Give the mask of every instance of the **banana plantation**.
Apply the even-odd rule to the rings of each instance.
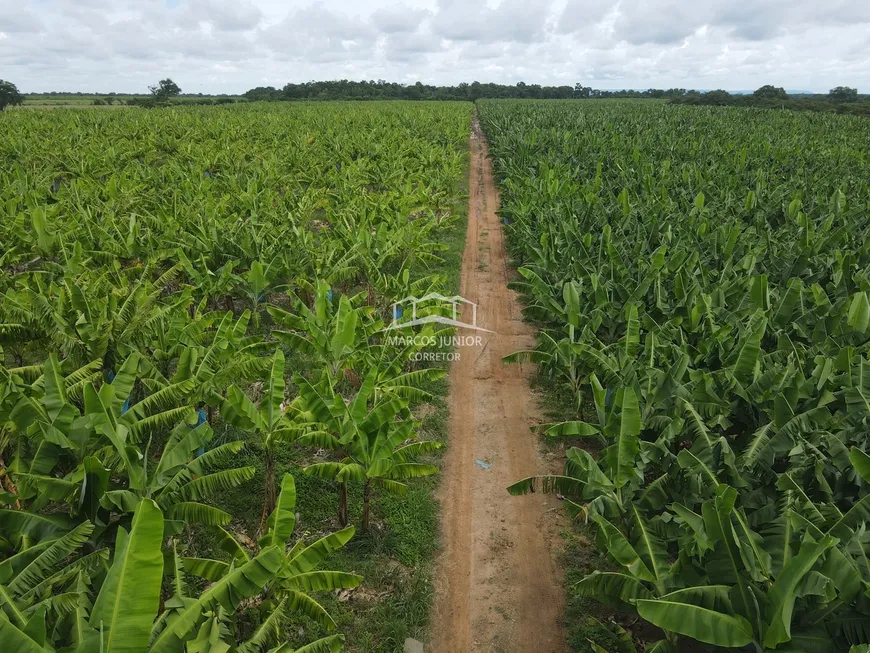
[[[362,537],[373,550],[387,537],[378,497],[406,494],[416,481],[435,473],[434,452],[441,444],[421,431],[414,406],[432,399],[432,388],[445,370],[411,364],[412,345],[396,348],[380,335],[396,299],[450,288],[444,236],[461,226],[461,180],[466,171],[471,104],[332,103],[110,112],[90,111],[6,112],[0,124],[0,650],[20,652],[334,652],[349,646],[321,598],[356,590],[367,582],[352,569],[330,567],[330,560]],[[329,505],[330,520],[313,524],[296,500]],[[224,507],[227,495],[246,501],[235,513]],[[296,474],[287,473],[287,452],[297,452]],[[374,642],[365,650],[389,650],[394,643]]]
[[[538,430],[570,443],[564,474],[518,479],[509,491],[516,496],[536,491],[560,493],[574,519],[587,524],[607,563],[568,591],[604,603],[593,651],[735,650],[825,652],[870,650],[870,437],[870,238],[870,132],[859,118],[720,108],[693,109],[645,103],[480,101],[478,107],[502,194],[501,210],[519,271],[515,284],[527,300],[526,316],[541,326],[537,348],[512,355],[508,362],[533,360],[560,399],[566,418]]]
[[[436,474],[441,439],[423,416],[443,395],[445,368],[421,364],[415,354],[442,331],[399,329],[384,337],[396,300],[456,290],[472,107],[471,103],[339,102],[192,107],[150,111],[13,111],[0,118],[0,646],[2,652],[319,653],[396,650],[426,622],[430,579],[400,561],[432,557],[435,507],[407,501]],[[534,362],[560,418],[533,430],[567,448],[563,474],[517,478],[509,494],[556,493],[605,563],[567,591],[598,605],[586,626],[583,650],[609,653],[735,650],[868,653],[870,645],[870,133],[859,117],[766,110],[676,106],[645,102],[479,101],[476,111],[488,141],[525,316],[539,328],[537,347],[508,356],[506,363]],[[381,604],[354,600],[403,575],[414,578],[418,601],[402,596],[400,618]]]

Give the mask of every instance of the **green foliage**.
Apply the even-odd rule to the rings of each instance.
[[[335,630],[335,623],[325,609],[308,594],[312,592],[356,588],[363,577],[345,572],[316,570],[326,556],[344,546],[352,537],[355,530],[351,527],[325,536],[310,544],[301,539],[289,546],[295,522],[296,492],[293,477],[288,474],[283,477],[281,492],[277,499],[275,508],[268,518],[266,532],[259,542],[260,554],[253,558],[229,533],[220,528],[216,530],[222,549],[231,553],[232,563],[196,558],[186,558],[181,561],[185,570],[218,585],[230,581],[235,563],[243,569],[270,551],[280,552],[274,569],[270,569],[272,577],[264,583],[265,598],[277,603],[276,611],[300,611],[328,630]],[[254,640],[266,639],[266,632],[276,628],[276,624],[265,621],[255,635]]]
[[[858,101],[858,93],[857,89],[843,86],[839,86],[831,89],[829,92],[828,97],[831,101],[840,103],[847,102],[854,102]]]
[[[298,421],[310,430],[303,436],[306,440],[328,449],[341,450],[344,455],[342,460],[312,464],[304,469],[307,475],[335,480],[340,484],[339,523],[347,525],[347,483],[354,482],[363,484],[363,534],[369,530],[371,489],[375,487],[392,494],[403,495],[408,491],[404,480],[434,475],[438,471],[433,465],[416,462],[417,458],[441,447],[439,442],[417,440],[406,399],[387,392],[375,400],[374,393],[378,375],[378,369],[372,366],[354,397],[347,403],[335,391],[328,376],[315,386],[301,377],[294,379],[299,388],[300,396],[296,406]]]
[[[6,398],[9,403],[8,446],[14,458],[5,471],[17,491],[6,500],[37,514],[49,505],[63,506],[74,524],[86,519],[96,525],[98,538],[126,519],[142,498],[153,498],[167,515],[166,533],[177,532],[184,523],[227,524],[231,516],[202,502],[222,491],[242,484],[251,479],[255,469],[226,467],[216,472],[214,468],[244,447],[242,442],[226,442],[198,458],[194,454],[208,445],[214,433],[207,423],[193,426],[194,411],[184,406],[162,409],[153,398],[160,395],[162,402],[183,402],[184,393],[168,387],[134,404],[129,398],[141,368],[142,358],[135,353],[123,363],[111,383],[103,383],[98,374],[91,381],[93,365],[64,376],[58,357],[52,355],[44,365],[42,376],[29,385],[16,375],[9,374]],[[83,411],[70,397],[70,389],[82,385]]]
[[[263,511],[263,520],[274,510],[276,500],[274,459],[274,451],[279,442],[289,442],[295,440],[299,433],[299,429],[293,427],[284,416],[285,382],[284,374],[285,366],[285,357],[280,349],[275,352],[259,405],[255,405],[239,388],[234,385],[229,387],[221,406],[221,414],[227,422],[242,429],[254,432],[258,435],[265,454],[265,489]]]
[[[167,104],[170,99],[179,95],[182,91],[173,80],[167,78],[162,80],[155,86],[149,86],[149,90],[151,94],[149,101],[143,106],[163,106]]]
[[[46,653],[64,647],[84,653],[132,651],[158,653],[217,650],[261,651],[267,646],[290,650],[275,624],[292,606],[280,602],[268,612],[260,628],[248,640],[240,642],[230,619],[245,599],[251,599],[286,575],[283,548],[268,546],[256,556],[235,562],[199,596],[190,596],[184,578],[183,566],[173,547],[168,554],[174,593],[167,601],[160,601],[164,575],[164,517],[156,503],[145,498],[136,506],[130,530],[119,527],[110,565],[106,548],[97,556],[84,556],[57,571],[54,566],[84,545],[93,527],[87,521],[65,537],[35,548],[38,555],[17,555],[3,562],[0,592],[3,602],[0,612],[0,645],[10,650]],[[341,636],[310,643],[311,651],[340,651]],[[356,586],[360,577],[331,579],[335,586]],[[318,576],[321,587],[329,584]],[[311,580],[308,590],[317,584]]]
[[[24,97],[13,83],[0,79],[0,111],[4,110],[7,106],[14,106],[23,104]]]
[[[753,92],[753,96],[763,99],[770,100],[788,100],[788,95],[784,88],[771,85],[764,85]]]
[[[513,285],[527,297],[526,315],[542,326],[538,349],[509,356],[509,360],[531,359],[571,397],[577,418],[540,429],[549,437],[588,438],[602,447],[596,457],[578,447],[568,452],[564,475],[524,479],[509,488],[514,495],[541,489],[562,494],[572,515],[595,523],[597,547],[606,553],[615,570],[587,576],[576,591],[614,604],[663,629],[669,647],[683,637],[725,648],[842,650],[870,642],[866,593],[869,587],[866,530],[870,514],[867,482],[868,358],[868,226],[864,216],[870,197],[867,161],[857,143],[867,141],[856,118],[767,113],[750,125],[732,111],[634,105],[577,105],[482,102],[481,117],[502,186],[502,207],[522,279]],[[844,135],[856,145],[833,148]]]
[[[703,92],[693,91],[671,97],[668,103],[677,104],[717,106],[730,106],[747,108],[786,109],[795,111],[824,112],[864,116],[870,116],[870,103],[867,95],[858,95],[856,90],[845,87],[837,87],[828,94],[796,95],[783,95],[782,89],[771,87],[764,87],[752,94],[731,94],[723,90],[718,90]]]
[[[0,174],[0,295],[0,589],[2,646],[25,650],[68,647],[92,650],[290,650],[285,628],[308,618],[316,633],[333,627],[334,596],[313,600],[316,591],[357,588],[359,575],[317,568],[328,553],[345,555],[343,567],[384,575],[385,561],[363,559],[367,550],[396,548],[392,555],[416,565],[432,549],[432,513],[395,542],[366,541],[366,550],[341,552],[354,532],[349,528],[288,547],[296,519],[294,480],[285,476],[280,496],[275,496],[275,469],[290,457],[311,458],[302,448],[332,446],[335,440],[296,395],[305,383],[318,387],[336,405],[357,392],[365,374],[366,433],[410,437],[409,402],[427,399],[444,370],[419,368],[411,362],[412,346],[390,345],[381,332],[391,302],[415,292],[444,291],[445,277],[433,273],[456,230],[456,184],[463,170],[470,106],[383,105],[360,111],[355,107],[254,108],[246,115],[197,109],[139,114],[87,111],[64,117],[11,112],[0,123],[0,155],[12,162]],[[435,472],[412,459],[437,447],[427,443],[403,449],[404,441],[367,454],[375,480],[401,492],[403,479]],[[358,632],[408,632],[423,623],[428,582],[420,575],[396,596],[410,597],[415,613],[402,626],[394,603],[379,610],[384,623],[372,628],[341,621]],[[259,547],[235,527],[258,509],[259,497],[245,486],[261,469],[267,481]],[[331,635],[297,650],[338,651],[343,637]],[[411,505],[433,511],[428,489],[415,493]],[[379,495],[374,504],[396,514],[408,508]],[[318,503],[324,487],[311,477],[306,499]],[[127,611],[133,625],[126,636],[114,624]],[[408,420],[399,433],[385,422],[401,413]],[[278,155],[275,143],[298,144]],[[204,545],[209,554],[198,559],[192,550]],[[263,466],[248,464],[263,452]]]

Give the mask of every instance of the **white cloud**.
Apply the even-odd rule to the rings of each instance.
[[[432,12],[422,9],[415,9],[396,4],[386,7],[379,8],[372,12],[370,22],[377,29],[386,34],[401,33],[411,33],[417,31],[425,19],[429,17]]]
[[[626,0],[177,0],[48,0],[0,7],[0,71],[25,91],[143,91],[158,79],[169,76],[188,92],[241,92],[256,85],[341,78],[452,83],[477,80],[507,83],[584,84],[605,88],[681,87],[751,89],[767,82],[795,89],[823,90],[843,83],[870,92],[870,2],[863,0]]]
[[[24,34],[36,32],[43,28],[43,24],[36,13],[26,8],[18,6],[14,8],[11,3],[6,6],[0,6],[0,31],[7,34],[12,33],[20,33]]]
[[[528,43],[544,37],[543,29],[552,3],[542,0],[533,3],[528,0],[502,0],[497,6],[490,6],[482,0],[439,0],[436,13],[432,21],[434,32],[444,38],[457,41],[471,41],[479,43],[489,43],[503,41],[512,41]]]

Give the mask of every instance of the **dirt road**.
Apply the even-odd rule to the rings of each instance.
[[[534,330],[523,322],[517,297],[507,286],[510,274],[500,221],[496,214],[498,202],[485,142],[475,121],[471,145],[470,206],[460,294],[478,305],[477,324],[496,333],[481,333],[481,345],[459,347],[460,358],[450,369],[451,430],[441,484],[442,548],[436,567],[436,592],[428,653],[561,653],[567,650],[562,626],[563,596],[561,576],[554,559],[563,517],[557,501],[551,497],[510,497],[505,488],[518,479],[546,471],[536,439],[528,427],[543,420],[528,384],[531,367],[505,366],[500,359],[515,350],[534,347]],[[469,309],[463,315],[465,322],[471,318]]]

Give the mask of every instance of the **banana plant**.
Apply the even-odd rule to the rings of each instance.
[[[443,329],[435,330],[430,324],[413,333],[410,329],[391,330],[378,342],[374,342],[365,351],[353,368],[354,376],[360,383],[366,374],[373,369],[378,370],[372,400],[376,402],[384,395],[389,394],[405,398],[412,402],[430,401],[434,395],[423,387],[446,376],[446,369],[437,367],[424,367],[414,369],[417,356],[452,335],[454,329]]]
[[[184,566],[174,547],[170,555],[171,598],[163,600],[164,558],[164,516],[155,502],[143,498],[136,507],[129,531],[119,527],[110,566],[107,549],[83,556],[56,570],[58,564],[84,546],[93,527],[86,521],[65,535],[46,540],[0,564],[2,607],[0,611],[0,643],[5,649],[31,653],[46,653],[63,648],[83,653],[142,651],[149,653],[171,653],[187,650],[221,650],[260,651],[266,646],[275,646],[274,650],[290,651],[289,644],[282,641],[276,624],[285,612],[267,613],[262,626],[247,640],[239,642],[228,617],[238,611],[245,600],[253,598],[273,582],[282,564],[283,553],[275,546],[264,547],[260,554],[244,562],[232,562],[226,572],[199,595],[191,595],[184,577]],[[342,636],[331,636],[297,649],[311,653],[340,651]]]
[[[633,612],[665,631],[666,639],[650,645],[655,650],[677,650],[680,635],[725,649],[749,646],[758,651],[772,651],[784,644],[800,647],[812,645],[823,650],[840,650],[841,645],[860,643],[870,634],[862,626],[861,588],[869,587],[861,541],[866,506],[823,518],[832,508],[813,505],[795,482],[784,475],[780,499],[773,506],[750,511],[739,505],[741,497],[736,489],[720,483],[711,498],[701,504],[699,512],[679,502],[657,507],[651,517],[649,499],[644,495],[617,524],[598,513],[589,513],[597,528],[596,544],[612,559],[615,571],[595,571],[577,584],[575,593],[617,606],[622,611]],[[831,612],[854,604],[858,604],[839,618],[830,619]],[[866,465],[866,455],[856,450],[852,454],[860,466]],[[582,488],[562,482],[562,490],[580,492]]]
[[[439,442],[417,440],[407,407],[408,400],[387,393],[378,401],[372,401],[379,371],[373,367],[366,376],[360,388],[348,404],[327,381],[316,386],[297,374],[294,380],[300,391],[298,409],[308,424],[314,424],[317,430],[307,436],[320,446],[336,450],[343,457],[338,461],[316,463],[303,468],[306,475],[339,481],[339,523],[344,527],[348,522],[347,487],[348,482],[362,483],[363,487],[362,533],[367,534],[370,526],[370,505],[373,487],[393,494],[404,495],[408,489],[405,480],[437,474],[437,468],[430,464],[413,462],[420,456],[440,448]]]
[[[111,383],[94,382],[93,366],[86,366],[64,377],[60,363],[54,355],[49,356],[43,368],[43,374],[31,384],[20,387],[7,417],[14,429],[16,456],[9,470],[21,477],[20,488],[30,488],[22,499],[32,498],[38,485],[42,493],[33,509],[38,510],[49,500],[73,499],[85,477],[83,461],[91,455],[125,474],[132,489],[137,490],[144,488],[143,455],[137,446],[144,439],[162,431],[193,412],[189,407],[177,406],[189,386],[169,386],[136,402],[130,400],[136,384],[142,359],[138,354],[131,354],[119,369]],[[69,394],[82,396],[83,411],[74,403]]]
[[[167,517],[164,532],[168,535],[180,533],[185,524],[200,524],[208,526],[227,526],[232,518],[229,513],[203,502],[251,480],[257,470],[253,467],[228,467],[234,456],[244,448],[244,441],[227,442],[209,450],[205,450],[214,433],[207,423],[195,425],[182,422],[172,431],[152,469],[145,468],[146,482],[141,490],[117,489],[107,490],[98,497],[101,508],[122,513],[132,513],[143,497],[153,499]],[[104,469],[103,486],[107,485],[109,469]]]
[[[101,548],[84,555],[76,555],[88,542],[95,526],[86,520],[75,527],[55,523],[53,529],[43,528],[44,537],[25,550],[6,557],[0,565],[0,595],[3,599],[3,607],[0,611],[0,642],[8,644],[16,639],[17,630],[37,634],[37,641],[46,635],[38,633],[45,628],[45,622],[54,623],[63,622],[83,597],[86,581],[93,575],[99,575],[109,559],[109,549]],[[11,540],[21,534],[19,527],[25,524],[27,514],[19,512],[10,519],[3,519],[0,534],[4,539]]]
[[[255,404],[235,385],[230,386],[221,405],[221,414],[224,420],[241,429],[254,433],[258,438],[263,451],[264,473],[264,491],[263,510],[260,525],[261,530],[265,527],[266,519],[275,510],[276,498],[275,450],[280,444],[298,440],[304,444],[307,440],[305,429],[291,423],[285,415],[285,360],[283,352],[279,349],[273,355],[271,368],[259,404]]]
[[[362,261],[362,268],[365,273],[364,277],[368,286],[367,304],[376,307],[385,320],[392,319],[392,303],[410,296],[419,297],[424,297],[443,288],[444,282],[443,276],[434,274],[422,276],[413,280],[411,278],[411,262],[409,258],[403,261],[398,271],[390,270],[385,260],[386,256],[382,254],[376,258],[370,255],[364,255]]]
[[[802,649],[807,646],[833,651],[838,633],[833,622],[823,629],[812,616],[819,606],[847,598],[848,586],[838,588],[835,581],[850,574],[845,551],[839,547],[841,540],[830,533],[811,533],[799,527],[790,531],[788,514],[770,531],[771,537],[763,537],[752,529],[752,517],[735,506],[739,493],[726,485],[719,485],[714,498],[704,503],[701,516],[683,507],[674,507],[690,528],[708,541],[711,550],[704,555],[707,584],[686,587],[660,596],[630,598],[641,617],[665,630],[718,646],[734,648],[750,645],[757,651],[772,651],[784,644]],[[687,580],[698,567],[693,564],[680,572]],[[844,527],[834,526],[835,532],[842,532]]]
[[[261,315],[260,310],[261,303],[268,300],[268,296],[279,292],[287,285],[281,282],[282,267],[277,259],[265,265],[258,260],[254,260],[251,264],[250,268],[243,276],[243,281],[239,285],[251,306],[255,328],[259,328]]]
[[[507,490],[514,495],[523,495],[541,488],[546,492],[560,492],[566,496],[587,501],[583,506],[568,498],[568,504],[575,516],[579,513],[614,517],[625,514],[633,503],[645,499],[637,495],[644,482],[640,435],[643,427],[637,395],[632,387],[621,388],[616,394],[612,404],[608,407],[604,390],[593,375],[592,381],[598,385],[595,391],[596,409],[600,417],[598,426],[579,421],[562,423],[545,427],[548,436],[566,436],[578,438],[596,436],[607,445],[601,452],[598,461],[585,449],[572,448],[568,451],[565,476],[538,476],[526,478],[510,486]]]
[[[199,309],[201,312],[209,302],[216,302],[222,298],[226,300],[226,309],[233,312],[232,292],[239,282],[239,277],[232,271],[239,265],[239,260],[230,260],[213,270],[213,265],[201,255],[196,261],[196,265],[180,248],[177,252],[178,259],[183,266],[189,282],[202,296]]]
[[[361,576],[350,573],[316,569],[328,555],[346,545],[355,534],[352,526],[309,543],[300,538],[288,548],[296,523],[296,488],[292,475],[287,474],[282,479],[281,488],[275,508],[268,518],[265,532],[257,543],[261,550],[277,550],[281,552],[280,560],[271,578],[264,587],[264,600],[275,606],[271,618],[275,624],[264,623],[261,628],[275,628],[283,617],[293,611],[301,612],[328,630],[336,629],[335,622],[322,605],[310,596],[310,592],[357,588],[362,580]],[[213,583],[219,583],[237,566],[249,564],[253,557],[229,532],[217,526],[214,530],[222,550],[231,556],[230,562],[199,558],[181,558],[180,563],[185,571]]]
[[[330,378],[340,381],[344,372],[367,348],[369,335],[380,329],[380,323],[372,321],[373,307],[354,307],[359,301],[360,297],[349,298],[342,294],[335,307],[331,288],[321,280],[317,285],[313,311],[301,299],[295,298],[295,313],[290,313],[276,306],[266,308],[275,321],[282,329],[273,331],[273,335],[282,343],[313,358],[317,364],[327,366]]]
[[[869,633],[852,627],[862,608],[850,607],[860,593],[864,553],[858,541],[869,516],[869,499],[861,494],[860,485],[870,477],[867,454],[855,446],[838,466],[845,478],[857,478],[859,498],[846,513],[832,504],[815,505],[796,475],[812,471],[798,464],[778,478],[779,495],[769,496],[742,474],[754,471],[744,463],[738,466],[726,438],[714,436],[696,407],[678,390],[676,400],[663,403],[684,414],[673,420],[655,419],[659,437],[628,446],[624,437],[635,432],[628,424],[645,412],[630,399],[634,392],[630,385],[618,391],[609,407],[604,390],[594,375],[590,378],[601,430],[586,422],[567,422],[545,427],[551,436],[600,437],[606,445],[597,460],[585,450],[569,449],[565,475],[526,478],[508,489],[518,495],[537,489],[562,493],[573,515],[591,518],[597,526],[596,546],[608,552],[619,571],[593,573],[577,585],[577,593],[615,604],[624,611],[632,611],[666,631],[666,639],[651,646],[674,651],[680,635],[725,648],[749,645],[760,651],[773,650],[783,644],[820,647],[825,650],[862,641]],[[619,473],[620,442],[634,453],[634,463],[628,475]],[[751,448],[767,446],[767,435],[756,433]],[[660,388],[679,389],[679,372]],[[677,439],[688,435],[691,439],[680,442],[679,456],[670,452]],[[793,436],[801,431],[784,428],[775,437]],[[743,494],[725,484],[728,479],[736,481]]]
[[[595,638],[588,638],[589,645],[594,653],[677,653],[678,649],[670,640],[663,639],[642,647],[642,652],[638,647],[635,640],[632,636],[631,632],[618,623],[612,620],[605,624],[593,617],[588,617],[585,624],[595,631]],[[608,647],[600,645],[603,638]]]
[[[214,412],[223,402],[225,389],[232,384],[253,381],[269,371],[270,363],[269,354],[273,351],[274,345],[257,336],[246,335],[252,315],[248,309],[236,318],[231,312],[214,316],[214,329],[206,327],[198,331],[198,336],[179,348],[174,372],[170,378],[162,377],[158,380],[163,384],[193,384],[193,389],[188,396],[190,403],[206,408],[209,423],[213,423]]]
[[[292,284],[297,289],[296,294],[308,306],[313,306],[313,301],[318,291],[317,287],[322,281],[332,288],[342,287],[358,276],[357,253],[358,246],[355,239],[336,238],[334,248],[323,248],[318,246],[318,237],[314,230],[293,224],[292,230],[294,241],[299,244],[299,251],[294,251],[288,268],[294,272]],[[321,232],[326,230],[322,224],[314,227]],[[317,280],[313,284],[312,279]]]
[[[165,295],[178,276],[179,268],[172,266],[152,281],[152,271],[146,267],[137,278],[130,279],[122,275],[70,275],[57,282],[46,283],[40,279],[14,293],[7,293],[4,303],[8,303],[6,309],[13,315],[27,316],[29,328],[40,332],[43,338],[51,340],[62,356],[80,365],[98,359],[103,360],[105,369],[112,369],[115,359],[124,358],[137,350],[143,338],[148,337],[158,320],[174,313],[185,312],[191,301],[190,293],[182,292]]]
[[[195,458],[195,452],[204,449],[213,436],[208,424],[194,425],[185,421],[195,415],[189,408],[157,412],[144,418],[140,401],[126,410],[115,392],[128,393],[136,379],[138,358],[133,356],[121,367],[113,382],[96,391],[89,382],[84,388],[85,410],[82,415],[68,399],[68,389],[82,374],[81,370],[66,377],[62,376],[60,363],[52,355],[45,364],[43,374],[37,381],[37,394],[20,397],[10,413],[17,428],[16,458],[6,472],[14,484],[14,494],[6,499],[36,514],[50,502],[66,505],[72,521],[87,519],[96,526],[95,538],[102,537],[107,529],[133,511],[141,498],[154,498],[167,515],[167,533],[177,533],[185,523],[227,524],[231,515],[200,502],[218,493],[240,485],[254,477],[254,467],[224,468],[231,456],[241,450],[243,442],[228,442]],[[167,438],[161,436],[172,420],[180,420]],[[154,449],[159,449],[159,457],[154,458]]]

